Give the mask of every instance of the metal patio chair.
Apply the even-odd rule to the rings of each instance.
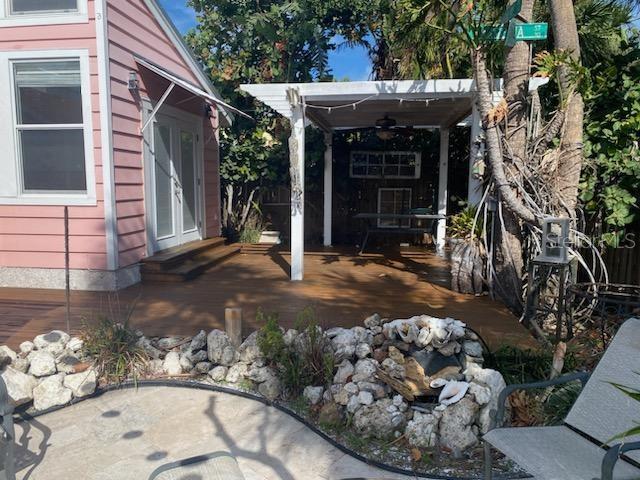
[[[226,452],[216,452],[211,454],[202,455],[166,464],[159,467],[150,474],[149,480],[183,480],[189,478],[201,480],[245,480],[236,460],[232,455]]]
[[[622,393],[610,383],[615,383],[634,388],[640,388],[640,319],[634,318],[626,321],[620,328],[591,376],[585,373],[572,374],[550,381],[531,384],[509,386],[501,392],[497,411],[493,420],[493,425],[500,425],[504,417],[506,401],[509,395],[517,390],[544,388],[573,381],[581,381],[583,385],[581,393],[561,426],[512,428],[494,428],[484,435],[485,451],[485,479],[491,479],[491,447],[499,450],[538,480],[640,480],[640,435],[633,436],[609,447],[605,444],[613,437],[633,427],[640,419],[640,404]]]
[[[15,435],[13,417],[14,407],[8,394],[7,388],[4,380],[0,376],[0,417],[1,421],[0,426],[0,480],[15,480],[15,462],[14,458],[15,454]]]

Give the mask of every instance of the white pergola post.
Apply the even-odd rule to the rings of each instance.
[[[448,185],[448,172],[449,150],[449,128],[440,128],[440,135],[439,179],[438,198],[438,215],[447,215]],[[446,219],[438,220],[436,243],[436,248],[439,253],[443,253],[445,245],[446,227],[447,223]]]
[[[324,165],[324,202],[323,231],[323,242],[324,246],[332,246],[332,204],[333,156],[332,144],[333,134],[332,132],[325,132],[324,138],[325,142]]]
[[[297,89],[288,89],[287,96],[291,107],[292,115],[290,119],[291,125],[291,135],[289,140],[290,154],[291,196],[291,281],[303,281],[304,273],[304,194],[305,172],[305,130],[304,107]]]
[[[471,133],[471,138],[468,179],[468,205],[475,206],[481,202],[483,194],[481,177],[482,173],[482,163],[484,156],[484,151],[483,130],[479,112],[474,102],[472,114]]]

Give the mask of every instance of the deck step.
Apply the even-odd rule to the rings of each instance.
[[[240,247],[233,245],[227,246],[220,246],[200,253],[191,258],[184,260],[180,265],[168,270],[151,271],[143,269],[143,277],[144,281],[155,282],[183,282],[191,280],[197,277],[210,268],[227,260],[240,252]]]
[[[159,272],[168,271],[176,268],[186,261],[198,255],[203,252],[223,246],[225,243],[225,239],[221,237],[192,242],[176,247],[161,251],[152,256],[147,258],[142,261],[144,272]]]
[[[280,245],[274,244],[240,244],[241,252],[243,254],[252,254],[263,255],[276,250],[279,249]]]

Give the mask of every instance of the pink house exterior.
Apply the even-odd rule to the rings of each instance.
[[[0,189],[0,287],[63,288],[65,259],[64,206],[69,207],[71,288],[89,290],[117,290],[140,281],[139,261],[157,251],[188,242],[220,235],[220,206],[218,125],[230,121],[229,113],[217,99],[216,92],[155,0],[12,0],[0,3]]]

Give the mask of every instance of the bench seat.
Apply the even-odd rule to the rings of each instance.
[[[537,480],[591,480],[600,478],[602,461],[605,451],[565,426],[546,427],[502,428],[493,430],[484,435],[484,440],[503,453],[525,470]],[[616,463],[614,474],[615,480],[640,480],[640,470],[628,463],[621,460]]]

